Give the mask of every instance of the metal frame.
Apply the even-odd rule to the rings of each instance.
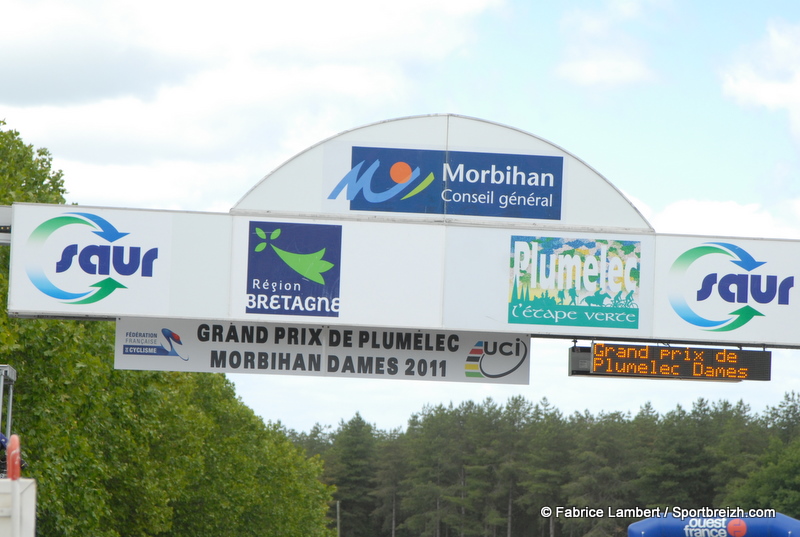
[[[5,434],[6,438],[10,438],[11,434],[12,420],[13,392],[13,388],[17,377],[17,373],[15,369],[8,365],[4,365],[0,364],[0,432],[2,429],[2,425],[3,407],[5,387],[8,386],[8,399],[6,423],[6,430]]]

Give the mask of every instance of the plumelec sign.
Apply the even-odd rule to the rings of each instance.
[[[577,326],[605,328],[636,329],[639,325],[639,294],[641,243],[637,241],[584,239],[575,238],[512,236],[511,241],[511,274],[508,322],[519,324]]]

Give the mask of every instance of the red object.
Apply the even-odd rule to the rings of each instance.
[[[7,453],[7,474],[10,479],[17,480],[20,478],[21,470],[21,462],[20,443],[18,435],[15,434],[9,439]]]
[[[747,525],[745,521],[739,518],[732,520],[728,522],[727,527],[727,533],[733,537],[744,537],[747,532]]]

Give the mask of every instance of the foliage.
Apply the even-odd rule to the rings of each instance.
[[[542,508],[585,507],[605,510],[655,506],[772,507],[794,517],[800,516],[800,395],[792,392],[777,406],[755,416],[744,403],[696,401],[690,411],[679,406],[661,416],[647,404],[634,416],[617,413],[563,415],[545,399],[536,404],[515,396],[503,406],[491,400],[425,408],[410,418],[406,430],[380,431],[357,415],[334,430],[318,425],[308,433],[287,432],[274,423],[266,425],[236,397],[231,383],[222,375],[119,371],[112,369],[113,323],[12,318],[0,314],[0,362],[12,365],[19,373],[14,395],[14,432],[21,434],[27,477],[37,478],[39,492],[37,529],[40,535],[109,537],[130,536],[332,536],[335,519],[328,506],[340,504],[342,535],[357,537],[419,537],[623,535],[630,518],[543,517]],[[27,202],[64,203],[62,172],[52,170],[49,152],[24,144],[16,132],[0,129],[0,203]],[[0,246],[0,301],[7,298],[9,249]]]
[[[761,451],[757,461],[749,465],[749,473],[737,481],[737,487],[731,487],[726,501],[731,505],[740,505],[744,508],[774,508],[785,514],[796,518],[800,517],[800,396],[794,392],[786,394],[783,400],[777,407],[768,408],[763,419],[770,436],[765,435],[761,442],[768,442],[767,447]]]
[[[795,517],[800,516],[800,441],[795,440],[786,446],[778,440],[774,440],[769,449],[762,455],[760,467],[752,473],[742,485],[733,491],[728,498],[729,503],[746,508],[774,508],[785,514]]]
[[[13,402],[13,432],[19,434],[27,467],[23,475],[37,479],[37,531],[39,535],[108,537],[181,536],[329,536],[325,518],[332,490],[321,482],[322,466],[319,459],[308,459],[302,449],[295,446],[280,426],[266,425],[236,397],[232,384],[222,375],[113,370],[114,326],[112,322],[17,319],[0,314],[0,363],[12,365],[18,373]],[[49,152],[24,144],[16,132],[0,130],[0,203],[25,202],[63,203],[64,190],[61,171],[52,171]],[[9,248],[0,246],[0,302],[7,303]]]
[[[4,130],[5,122],[0,119],[0,205],[10,205],[15,202],[60,203],[64,203],[64,193],[63,174],[60,170],[56,171],[51,169],[52,157],[47,149],[42,148],[36,149],[31,145],[26,145],[22,140],[18,132],[13,130]]]
[[[325,462],[328,469],[328,479],[337,484],[334,500],[339,502],[340,526],[342,534],[357,537],[369,537],[375,534],[375,520],[371,515],[377,507],[377,500],[369,493],[375,488],[376,468],[374,464],[377,444],[377,440],[372,426],[364,421],[357,413],[348,423],[342,422],[334,435],[332,448],[325,454]]]
[[[657,507],[771,507],[795,517],[800,513],[800,397],[792,393],[778,406],[756,416],[743,402],[697,400],[689,411],[679,406],[661,416],[648,403],[634,416],[616,412],[593,415],[587,411],[566,417],[544,399],[535,405],[521,397],[511,397],[504,406],[488,399],[481,403],[428,406],[410,417],[406,430],[380,431],[357,415],[330,433],[319,424],[308,434],[292,433],[293,438],[320,453],[326,462],[325,481],[338,487],[343,509],[343,535],[372,535],[378,537],[479,537],[566,536],[626,536],[627,526],[636,520],[625,515],[625,509]],[[606,516],[542,517],[542,507],[600,508]],[[343,499],[359,497],[363,504],[348,503]],[[609,517],[609,510],[623,515]]]

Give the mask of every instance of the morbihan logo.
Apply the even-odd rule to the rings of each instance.
[[[399,149],[352,147],[352,167],[336,185],[327,198],[333,200],[343,196],[349,201],[351,210],[436,213],[440,214],[444,212],[444,204],[436,188],[430,188],[437,177],[435,171],[441,167],[442,151],[420,151]]]
[[[358,194],[362,194],[367,202],[375,204],[385,202],[398,196],[410,187],[420,175],[420,167],[412,169],[410,165],[403,161],[398,161],[391,165],[389,172],[389,177],[394,184],[384,191],[377,193],[372,190],[373,177],[381,164],[380,159],[375,159],[362,174],[361,169],[365,163],[363,160],[354,166],[337,185],[329,195],[329,199],[336,199],[345,188],[347,189],[346,196],[351,202]],[[415,188],[400,199],[405,200],[418,194],[427,188],[436,177],[431,171]]]
[[[33,285],[44,294],[63,303],[76,305],[96,303],[106,298],[119,289],[128,288],[116,278],[136,276],[146,278],[153,276],[155,262],[158,257],[158,248],[143,249],[139,246],[125,246],[112,244],[130,233],[117,230],[110,222],[95,214],[82,212],[67,212],[62,215],[46,220],[33,230],[27,241],[28,261],[25,271]],[[43,255],[52,236],[64,228],[70,231],[69,244],[62,249],[54,265],[42,263]],[[82,228],[93,233],[92,239],[83,244],[72,241]],[[76,274],[81,278],[72,278]]]
[[[684,252],[674,262],[670,269],[670,278],[674,285],[669,295],[669,302],[675,312],[685,321],[708,331],[733,331],[747,324],[756,317],[765,316],[752,304],[761,305],[776,304],[781,307],[790,303],[790,291],[794,286],[794,277],[771,274],[764,269],[766,262],[757,260],[745,249],[735,244],[723,242],[709,242]],[[691,289],[694,308],[690,306],[685,294],[685,289]],[[704,270],[692,270],[701,262]],[[702,314],[698,311],[702,306],[704,310]]]

